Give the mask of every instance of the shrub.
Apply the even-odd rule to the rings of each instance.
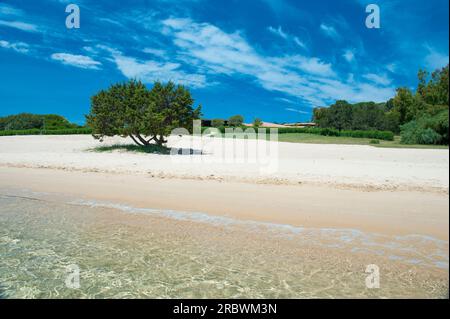
[[[315,127],[301,128],[296,127],[290,128],[287,127],[283,128],[278,128],[278,134],[298,133],[305,134],[310,134],[326,136],[338,136],[358,138],[367,138],[390,141],[394,140],[394,133],[390,131],[369,131],[347,130],[339,131],[335,129],[323,128],[313,128]],[[225,127],[220,127],[218,128],[223,134],[225,131]],[[247,129],[246,127],[242,127],[243,130]],[[202,128],[202,133],[206,128]],[[269,127],[267,131],[268,133]]]
[[[213,119],[211,122],[211,126],[217,128],[225,125],[223,124],[225,123],[223,119]]]
[[[376,139],[372,139],[372,141],[371,139],[369,143],[372,144],[380,144],[380,140]]]
[[[0,118],[0,130],[12,130],[10,131],[37,129],[44,129],[48,130],[53,129],[64,129],[79,128],[79,126],[70,122],[62,116],[51,114],[43,115],[24,113],[20,113],[22,114],[12,115]]]
[[[357,138],[367,138],[383,140],[391,141],[394,140],[394,133],[389,131],[379,131],[373,130],[369,131],[355,130],[345,130],[347,131],[342,131],[340,132],[340,136],[350,137]]]
[[[321,130],[320,135],[327,136],[340,136],[340,132],[338,130],[329,128],[325,128]]]
[[[442,143],[443,137],[431,128],[425,128],[421,127],[417,121],[412,121],[402,126],[401,141],[402,144],[421,144],[436,145]]]
[[[0,131],[0,136],[4,136],[27,135],[63,135],[92,134],[92,130],[89,128],[78,128],[74,129],[52,130],[41,130],[37,129],[23,130],[8,130]]]
[[[426,114],[416,120],[407,123],[401,126],[401,143],[406,144],[428,144],[432,145],[443,144],[448,145],[449,124],[448,121],[448,110],[444,110],[435,115],[430,115]]]
[[[235,127],[237,126],[241,126],[243,124],[244,120],[243,116],[239,115],[235,115],[235,116],[230,117],[228,121],[229,126]]]

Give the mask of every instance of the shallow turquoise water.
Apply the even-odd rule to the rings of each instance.
[[[287,225],[276,225],[248,222],[197,214],[134,208],[122,205],[72,199],[65,202],[40,198],[31,194],[15,194],[3,190],[0,201],[0,296],[4,298],[249,298],[374,297],[446,297],[448,288],[448,243],[421,236],[410,236],[389,238],[350,230],[312,229],[295,228]],[[378,264],[381,275],[381,289],[368,289],[365,285],[365,267],[370,264]],[[69,265],[76,265],[80,271],[80,287],[75,289],[66,285]]]

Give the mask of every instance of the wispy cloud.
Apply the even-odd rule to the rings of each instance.
[[[425,47],[428,52],[428,53],[425,57],[425,63],[427,68],[432,71],[443,67],[449,64],[449,55],[441,52],[432,47],[427,44]]]
[[[155,56],[163,58],[167,56],[167,52],[161,49],[149,48],[144,48],[143,51],[145,53]]]
[[[285,40],[294,42],[297,45],[304,49],[308,49],[307,48],[306,44],[302,41],[301,41],[299,37],[297,36],[292,35],[284,31],[281,26],[278,26],[277,28],[270,26],[267,29],[268,31],[277,36]]]
[[[102,64],[99,62],[94,60],[90,57],[82,55],[77,55],[66,53],[55,53],[51,55],[51,59],[61,62],[63,64],[73,66],[78,68],[98,70]]]
[[[295,112],[295,113],[304,114],[308,114],[308,115],[312,113],[305,111],[303,111],[298,109],[292,108],[285,108],[286,111]]]
[[[293,38],[295,43],[299,46],[303,48],[303,49],[307,49],[307,45],[297,37],[296,36]]]
[[[23,15],[23,11],[12,6],[6,4],[0,3],[0,15],[6,15],[19,16]]]
[[[343,55],[344,59],[348,62],[351,63],[355,61],[355,54],[353,49],[346,49]]]
[[[12,43],[4,40],[0,40],[0,48],[10,49],[16,51],[16,52],[25,54],[29,52],[30,51],[29,46],[29,45],[23,42],[18,42]]]
[[[386,65],[386,69],[390,72],[392,73],[396,73],[398,69],[398,65],[395,63],[390,63]]]
[[[371,73],[363,75],[364,78],[377,84],[384,86],[390,85],[392,81],[386,74],[378,74]]]
[[[116,65],[119,71],[125,76],[129,78],[137,78],[146,83],[152,83],[156,81],[161,81],[165,82],[170,81],[196,88],[201,88],[212,84],[211,82],[207,82],[204,74],[190,73],[183,70],[181,64],[170,62],[163,62],[156,60],[141,60],[134,57],[126,56],[120,51],[114,48],[110,48],[106,46],[100,45],[98,47],[110,53],[112,57],[112,60]]]
[[[284,39],[287,39],[288,37],[288,35],[283,31],[281,26],[278,26],[278,28],[275,28],[271,26],[267,27],[268,31]]]
[[[380,87],[373,83],[354,83],[348,84],[337,79],[336,74],[330,63],[326,63],[317,57],[307,57],[299,55],[289,55],[282,57],[276,57],[266,56],[256,51],[238,32],[228,33],[208,23],[197,23],[189,19],[171,18],[163,21],[163,34],[173,38],[173,42],[179,49],[178,53],[200,68],[208,71],[212,74],[230,76],[234,75],[252,77],[265,89],[271,91],[278,91],[301,99],[312,105],[322,105],[335,99],[346,99],[350,101],[363,101],[367,100],[382,101],[392,96],[394,92],[393,88]]]
[[[335,40],[339,40],[340,38],[340,36],[336,29],[333,26],[322,23],[320,26],[320,30],[326,35],[331,38]]]
[[[28,32],[38,32],[39,30],[38,26],[29,23],[18,21],[12,21],[0,20],[0,26],[4,26],[17,29]]]

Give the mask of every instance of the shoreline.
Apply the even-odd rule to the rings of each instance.
[[[48,169],[8,168],[0,167],[0,188],[27,189],[31,191],[71,196],[76,198],[117,203],[142,208],[206,213],[212,216],[228,217],[243,221],[251,221],[290,225],[297,227],[350,229],[393,236],[412,235],[422,235],[448,241],[449,207],[448,196],[443,194],[411,191],[394,192],[390,191],[371,192],[345,189],[331,188],[326,186],[251,184],[245,183],[158,178],[134,174],[113,174],[56,170]]]
[[[200,222],[164,214],[129,211],[124,207],[113,207],[76,203],[69,204],[57,201],[0,195],[0,219],[5,226],[0,237],[0,249],[5,255],[0,264],[9,279],[5,295],[12,298],[74,298],[119,298],[125,296],[139,298],[334,298],[446,298],[448,290],[448,243],[415,237],[377,238],[361,233],[350,234],[342,231],[304,229],[300,232],[261,224]],[[63,284],[66,264],[79,264],[83,275],[81,289],[68,289]],[[366,289],[367,265],[377,265],[382,273],[382,289]],[[43,276],[52,279],[44,283],[39,280]],[[20,259],[21,267],[17,268],[17,258]]]

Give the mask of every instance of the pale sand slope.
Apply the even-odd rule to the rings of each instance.
[[[110,154],[85,151],[100,144],[89,136],[33,136],[29,137],[0,137],[0,187],[2,191],[14,188],[28,189],[34,191],[67,194],[78,198],[93,199],[141,207],[206,213],[246,220],[251,220],[308,227],[347,228],[392,235],[418,234],[431,236],[448,241],[449,218],[448,183],[448,150],[385,149],[361,146],[321,145],[279,143],[279,171],[271,175],[261,175],[256,164],[233,165],[222,163],[175,163],[169,155],[140,154],[115,152]],[[194,158],[213,158],[217,155],[195,155]],[[122,141],[118,138],[107,140],[109,144]]]

